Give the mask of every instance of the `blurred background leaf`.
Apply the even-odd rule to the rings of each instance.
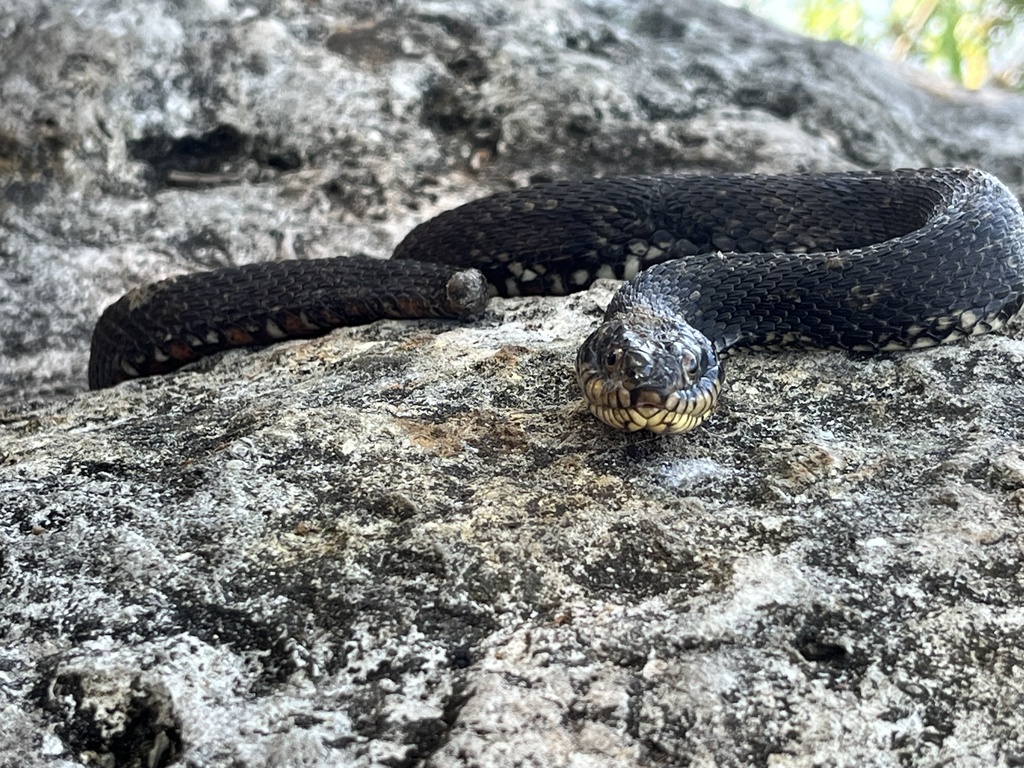
[[[790,28],[820,39],[834,39],[871,50],[896,60],[905,60],[948,76],[971,88],[992,85],[1024,90],[1024,30],[1024,0],[732,0],[736,4]]]

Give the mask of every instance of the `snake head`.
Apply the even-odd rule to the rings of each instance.
[[[712,344],[705,336],[674,315],[662,315],[643,307],[635,307],[606,319],[583,343],[578,353],[576,367],[577,379],[591,412],[599,419],[610,426],[631,431],[644,429],[667,434],[687,432],[698,426],[712,413],[724,383],[724,373]]]

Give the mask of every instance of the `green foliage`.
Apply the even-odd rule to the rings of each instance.
[[[1024,90],[1021,71],[1024,66],[1024,36],[1018,24],[1024,20],[1024,0],[892,0],[888,3],[869,0],[796,0],[794,26],[805,33],[818,38],[840,40],[854,45],[869,48],[898,60],[907,60],[947,74],[972,89],[991,83]],[[747,6],[777,19],[772,0],[751,0]]]

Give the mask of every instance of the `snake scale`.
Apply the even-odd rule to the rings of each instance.
[[[627,280],[607,309],[603,324],[581,345],[576,362],[577,379],[591,411],[609,426],[666,433],[691,431],[713,411],[724,383],[722,356],[736,348],[818,347],[873,351],[927,347],[1002,328],[1024,301],[1024,217],[1017,199],[992,175],[973,169],[926,169],[870,172],[643,176],[546,183],[482,198],[436,216],[411,231],[388,260],[357,257],[255,264],[181,276],[131,291],[104,311],[93,334],[88,383],[95,389],[136,377],[167,372],[218,350],[324,333],[335,326],[365,323],[383,317],[473,317],[481,312],[489,295],[563,294],[584,289],[599,277]]]

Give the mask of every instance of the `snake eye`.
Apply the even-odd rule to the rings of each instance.
[[[690,352],[684,352],[680,361],[683,369],[688,375],[692,376],[696,375],[698,368],[698,358]]]
[[[614,349],[607,353],[604,363],[607,369],[612,370],[616,369],[619,365],[623,357],[623,353],[621,349]]]

